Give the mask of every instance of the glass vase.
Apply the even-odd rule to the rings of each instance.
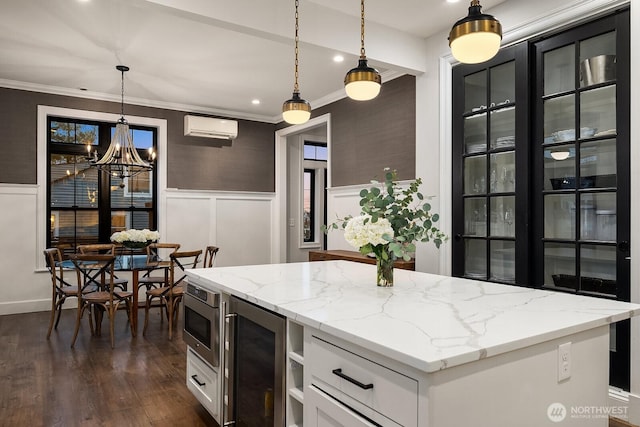
[[[377,286],[384,287],[392,287],[394,282],[393,273],[393,269],[394,261],[391,256],[386,259],[380,256],[376,256],[377,278]]]

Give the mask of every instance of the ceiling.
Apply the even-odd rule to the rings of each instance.
[[[19,88],[110,100],[120,100],[120,76],[115,66],[122,63],[131,69],[125,76],[125,102],[178,109],[272,122],[279,122],[282,102],[291,97],[293,86],[293,64],[294,0],[46,0],[2,0],[0,19],[0,86]],[[356,65],[360,39],[359,24],[360,4],[355,0],[300,0],[300,95],[315,107],[343,96],[343,80],[345,73]],[[444,0],[369,0],[366,4],[365,45],[370,64],[378,68],[386,79],[406,73],[419,74],[424,68],[424,38],[434,34],[445,34],[456,20],[466,15],[468,2],[448,3]],[[504,0],[482,0],[485,10]],[[338,52],[345,57],[344,63],[335,63],[332,59]],[[254,99],[260,99],[260,105],[251,104]]]

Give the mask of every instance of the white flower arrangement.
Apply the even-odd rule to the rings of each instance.
[[[349,219],[345,227],[345,231],[344,236],[346,241],[355,248],[359,249],[367,245],[375,246],[387,244],[394,239],[394,231],[390,222],[385,218],[380,218],[375,222],[372,221],[372,216],[365,214]]]
[[[153,231],[146,229],[140,230],[132,229],[122,231],[113,233],[110,239],[113,242],[119,243],[128,242],[154,242],[160,239],[160,235],[158,231]]]

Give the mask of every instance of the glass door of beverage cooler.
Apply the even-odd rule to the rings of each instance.
[[[550,289],[628,301],[630,266],[629,260],[630,204],[629,184],[628,85],[628,33],[621,24],[629,15],[622,13],[535,43],[537,76],[536,89],[536,111],[540,120],[536,122],[534,168],[537,173],[534,185],[536,219],[536,251],[540,265],[536,266],[534,284]],[[628,389],[629,374],[629,322],[612,326],[611,357],[611,383]]]

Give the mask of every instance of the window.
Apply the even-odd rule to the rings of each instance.
[[[315,185],[315,170],[311,169],[304,169],[303,180],[303,242],[314,242],[315,204],[315,193],[314,189]]]
[[[318,211],[323,211],[324,203],[326,196],[318,185],[326,186],[327,146],[324,142],[305,141],[303,151],[304,164],[303,177],[303,185],[302,198],[303,202],[302,211],[302,231],[303,243],[316,243],[316,236],[320,229],[315,225],[323,222],[323,218],[317,219]]]
[[[114,123],[109,123],[50,117],[47,122],[49,131],[48,136],[48,225],[47,246],[65,246],[74,248],[79,244],[107,242],[113,232],[129,228],[156,228],[156,179],[153,172],[142,173],[123,180],[98,171],[95,167],[91,167],[87,155],[89,150],[104,153],[109,145],[115,128]],[[134,144],[140,151],[141,156],[145,156],[145,150],[151,147],[156,148],[157,128],[130,126]]]
[[[327,147],[326,143],[318,142],[305,141],[304,146],[304,160],[310,160],[327,161]]]

